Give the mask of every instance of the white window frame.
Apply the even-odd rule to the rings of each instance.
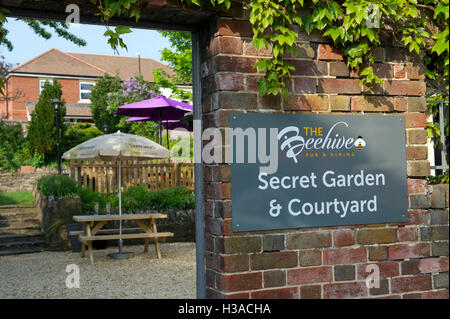
[[[52,79],[39,79],[39,97],[43,89],[43,86],[47,81],[51,83],[52,81]],[[43,83],[42,85],[40,84]]]
[[[87,93],[88,91],[90,95],[92,88],[91,86],[91,90],[82,90],[81,88],[82,84],[86,84],[94,86],[95,84],[95,82],[83,81],[79,81],[79,101],[82,102],[90,102],[90,99],[83,99],[82,97],[82,93]]]

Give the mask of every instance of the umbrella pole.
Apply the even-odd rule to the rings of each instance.
[[[122,238],[119,238],[118,247],[119,250],[118,253],[112,253],[108,254],[108,256],[114,259],[126,259],[134,257],[134,253],[132,252],[123,252],[122,250],[123,246],[123,242]],[[121,159],[119,156],[119,166],[118,164],[119,172],[118,176],[119,175],[118,179],[119,187],[118,195],[119,203],[119,216],[123,215],[122,214],[121,195],[121,173],[122,175],[121,166]],[[122,220],[119,220],[119,234],[122,235]]]
[[[169,130],[168,126],[167,113],[166,114],[166,131],[167,137],[166,135],[167,143],[167,147],[170,151],[170,147],[169,134]]]
[[[121,160],[119,157],[119,190],[118,194],[119,202],[119,216],[123,215],[122,214],[121,195],[121,185],[122,187],[121,178],[122,171],[121,168]],[[119,239],[119,253],[122,253],[123,242],[122,239]],[[122,220],[120,220],[119,227],[119,234],[122,235]]]
[[[159,142],[161,146],[162,144],[162,112],[160,108],[160,121],[159,125],[160,123],[159,128]]]

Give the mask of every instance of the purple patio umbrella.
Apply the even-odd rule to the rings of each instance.
[[[163,96],[158,96],[153,98],[125,105],[119,107],[115,113],[124,116],[137,117],[141,118],[140,120],[160,121],[160,145],[161,143],[161,125],[163,121],[169,123],[168,120],[180,120],[188,112],[193,112],[193,106],[189,104],[167,98]],[[147,119],[142,119],[144,117]]]

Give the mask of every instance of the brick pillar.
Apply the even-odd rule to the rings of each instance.
[[[292,82],[288,83],[289,97],[260,97],[257,92],[257,81],[261,76],[253,67],[258,58],[270,55],[270,50],[257,51],[251,44],[252,30],[248,20],[238,18],[220,17],[211,22],[211,32],[204,40],[205,49],[202,59],[202,98],[204,127],[229,127],[228,114],[235,112],[276,112],[280,113],[307,112],[318,114],[382,114],[390,116],[405,115],[409,206],[409,222],[405,223],[347,226],[233,233],[231,229],[232,214],[231,199],[231,172],[229,164],[204,165],[204,182],[207,298],[437,298],[448,297],[448,186],[428,186],[425,177],[430,173],[426,145],[426,108],[424,72],[419,60],[388,39],[383,47],[373,51],[376,60],[374,72],[383,79],[383,84],[370,89],[360,87],[358,75],[347,68],[340,52],[331,46],[328,41],[315,33],[309,36],[303,34],[298,37],[299,55],[288,59],[296,68]],[[379,288],[368,289],[365,284],[366,266],[374,262],[379,266],[382,279]]]

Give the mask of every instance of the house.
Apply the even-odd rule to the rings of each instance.
[[[153,70],[160,67],[169,74],[175,73],[171,68],[155,60],[148,58],[140,58],[64,52],[53,48],[30,60],[12,69],[7,77],[5,90],[8,96],[0,101],[0,120],[3,119],[21,122],[29,121],[42,89],[46,81],[55,79],[62,84],[62,98],[66,103],[66,121],[75,122],[92,122],[89,95],[98,78],[102,77],[105,73],[114,76],[118,74],[122,81],[141,73],[144,79],[153,82]],[[190,91],[190,86],[184,84],[183,88]]]

